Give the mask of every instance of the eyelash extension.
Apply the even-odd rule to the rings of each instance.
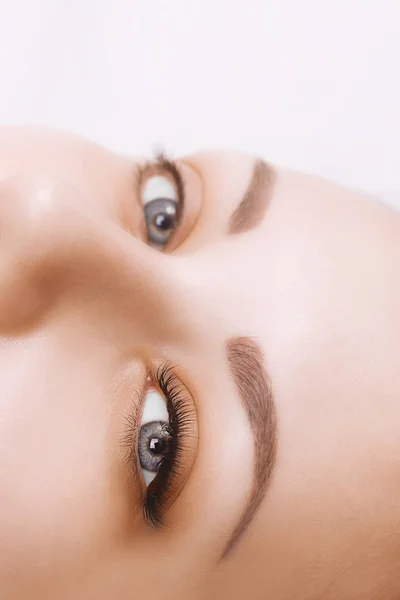
[[[170,494],[179,475],[183,462],[185,441],[192,431],[193,417],[184,388],[177,377],[171,364],[165,363],[158,368],[156,375],[156,383],[166,399],[169,416],[169,422],[166,426],[166,430],[170,437],[169,446],[169,451],[163,459],[156,477],[149,485],[146,491],[143,503],[143,512],[145,520],[150,526],[157,530],[161,529],[164,524],[164,506],[166,497]]]
[[[177,164],[177,161],[170,157],[169,158],[165,152],[161,151],[156,153],[153,160],[149,160],[138,166],[136,175],[137,185],[139,191],[146,172],[156,169],[164,170],[172,176],[176,187],[178,198],[178,212],[177,216],[179,220],[182,215],[186,193],[184,181]]]

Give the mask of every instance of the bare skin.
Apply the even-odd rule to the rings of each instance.
[[[8,600],[173,600],[269,599],[278,600],[388,600],[400,597],[400,216],[394,210],[366,197],[301,174],[275,168],[269,195],[255,222],[245,232],[234,231],[232,216],[248,187],[257,160],[252,157],[230,152],[201,153],[177,161],[186,194],[181,220],[164,251],[149,246],[141,201],[146,180],[157,175],[172,181],[170,173],[150,164],[136,181],[135,161],[66,134],[9,128],[0,131],[0,383],[0,596]],[[167,503],[163,528],[155,531],[143,518],[144,487],[140,469],[131,459],[139,424],[132,415],[139,415],[148,379],[164,360],[175,367],[194,412],[176,490]],[[275,466],[252,520],[227,555],[223,554],[253,489],[255,447],[252,428],[227,360],[227,341],[244,337],[257,344],[273,395],[277,429]],[[137,427],[130,437],[125,434],[128,420]]]

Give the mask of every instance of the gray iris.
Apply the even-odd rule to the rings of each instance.
[[[162,248],[166,246],[172,234],[177,226],[178,218],[178,205],[176,201],[166,198],[158,198],[147,203],[144,207],[144,211],[146,222],[148,241],[151,245],[157,246]]]
[[[159,470],[162,460],[168,452],[170,444],[170,436],[168,432],[168,424],[161,421],[154,421],[142,426],[139,433],[139,439],[138,446],[140,463],[142,468],[151,472],[156,472]]]

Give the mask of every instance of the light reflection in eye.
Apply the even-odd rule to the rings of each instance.
[[[151,388],[147,393],[145,398],[138,443],[139,457],[141,467],[144,481],[147,487],[155,478],[162,460],[169,448],[170,435],[168,431],[169,417],[166,402],[161,393]]]
[[[155,175],[148,178],[144,185],[142,193],[142,203],[144,207],[144,212],[146,224],[147,234],[149,244],[162,250],[166,246],[179,224],[180,208],[177,190],[174,185],[168,177],[160,175]]]

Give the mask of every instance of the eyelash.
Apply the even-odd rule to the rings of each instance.
[[[170,174],[172,177],[176,186],[178,199],[178,204],[182,212],[186,195],[185,183],[180,172],[177,161],[171,157],[166,154],[166,152],[162,151],[155,154],[154,159],[146,161],[137,167],[136,178],[138,190],[140,190],[141,185],[146,172],[157,169],[163,170]]]
[[[169,451],[163,459],[155,479],[149,485],[145,493],[143,501],[143,515],[146,522],[155,529],[159,530],[164,524],[164,507],[166,498],[171,494],[174,486],[178,484],[179,476],[183,464],[185,449],[185,440],[192,434],[193,426],[193,415],[185,389],[174,372],[173,366],[168,363],[164,363],[158,368],[155,378],[155,382],[166,399],[169,416],[169,424],[165,427],[171,438],[169,445]]]

